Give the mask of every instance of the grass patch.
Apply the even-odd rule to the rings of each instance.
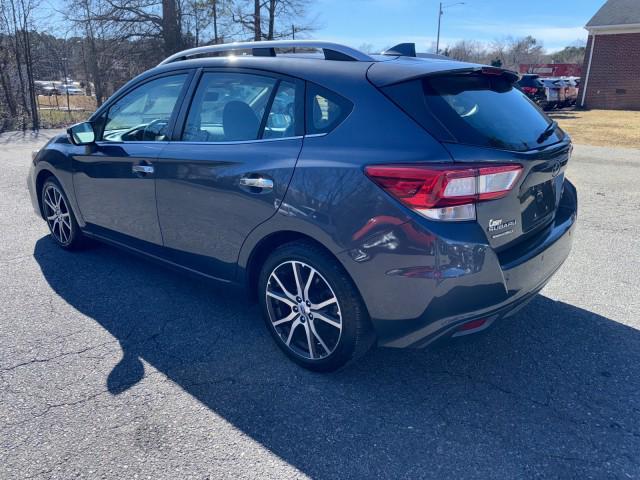
[[[84,121],[91,115],[91,112],[81,111],[52,110],[39,110],[41,128],[59,128]]]
[[[54,95],[50,96],[38,95],[38,104],[40,109],[54,108],[67,110],[67,99],[66,95]],[[96,111],[96,101],[94,97],[79,95],[69,95],[69,109]]]
[[[557,121],[561,128],[571,135],[573,142],[577,144],[618,147],[640,148],[640,111],[604,110],[575,111],[570,110],[551,112],[550,116]]]

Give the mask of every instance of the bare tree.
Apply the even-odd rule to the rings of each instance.
[[[480,42],[472,40],[462,40],[457,42],[453,45],[447,48],[447,55],[457,60],[472,62],[477,63],[482,63],[486,56],[487,52],[484,46]]]
[[[33,14],[37,5],[34,0],[3,0],[1,10],[3,30],[7,31],[11,54],[8,59],[14,61],[15,71],[17,75],[19,96],[24,113],[30,117],[32,129],[39,129],[38,105],[33,72],[33,63],[31,47],[31,31],[33,27]],[[23,127],[27,126],[23,123]]]
[[[241,28],[245,38],[251,38],[256,41],[288,38],[294,34],[315,31],[315,20],[306,20],[307,10],[310,0],[244,0],[236,3],[232,16],[233,21]]]

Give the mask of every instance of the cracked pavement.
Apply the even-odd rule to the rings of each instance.
[[[31,151],[54,133],[45,130],[38,135],[0,134],[0,479],[51,478],[405,478],[556,478],[567,479],[640,478],[640,186],[640,151],[577,146],[567,175],[579,189],[580,217],[571,257],[552,281],[523,311],[479,337],[420,351],[377,349],[347,370],[329,376],[306,372],[285,359],[264,329],[257,307],[246,304],[242,293],[168,270],[110,247],[98,245],[76,254],[60,250],[47,237],[46,225],[33,214],[25,183]]]

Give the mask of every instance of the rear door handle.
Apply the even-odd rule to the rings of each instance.
[[[154,167],[150,165],[133,165],[132,167],[132,171],[133,173],[146,174],[150,174],[154,173]]]
[[[253,177],[242,177],[240,180],[240,185],[246,187],[258,188],[262,190],[272,190],[274,186],[273,180],[267,178],[261,177],[251,178]]]

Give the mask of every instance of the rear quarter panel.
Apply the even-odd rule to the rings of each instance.
[[[414,214],[390,197],[364,175],[365,165],[385,163],[450,162],[452,158],[444,147],[397,107],[363,77],[355,77],[350,79],[328,80],[322,85],[351,100],[354,105],[352,112],[334,131],[322,136],[308,136],[304,138],[303,147],[290,184],[277,215],[254,230],[246,240],[239,257],[239,277],[242,282],[251,252],[262,239],[277,231],[292,231],[302,233],[316,239],[336,255],[347,250],[357,249],[391,225],[400,225],[410,220]],[[345,265],[348,271],[351,267],[348,261]]]

